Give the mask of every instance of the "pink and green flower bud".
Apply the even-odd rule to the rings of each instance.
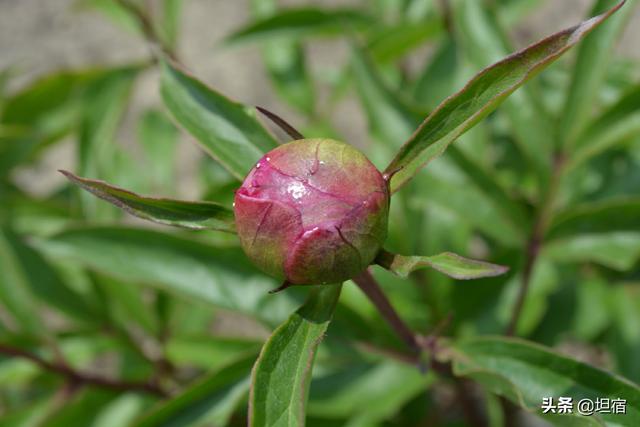
[[[356,276],[371,264],[386,238],[389,203],[389,193],[387,183],[381,174],[361,152],[344,143],[328,139],[306,139],[288,143],[269,152],[256,164],[236,193],[234,206],[237,231],[243,248],[250,259],[266,273],[294,284],[321,284],[342,282]]]

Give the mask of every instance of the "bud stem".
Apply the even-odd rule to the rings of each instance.
[[[353,280],[380,312],[385,319],[399,336],[410,348],[414,353],[420,353],[421,349],[415,334],[399,316],[378,284],[375,279],[368,270],[366,270]]]

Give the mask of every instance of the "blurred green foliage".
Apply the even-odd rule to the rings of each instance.
[[[453,251],[511,267],[508,275],[460,283],[429,269],[401,279],[378,267],[371,270],[397,311],[413,329],[425,335],[435,329],[451,343],[452,372],[422,374],[403,359],[404,345],[352,282],[345,282],[330,325],[325,312],[307,303],[275,334],[287,334],[304,349],[326,334],[317,352],[306,411],[307,426],[471,425],[528,425],[528,413],[538,413],[543,397],[627,397],[627,416],[545,417],[551,425],[640,425],[640,192],[640,63],[616,54],[615,46],[638,1],[630,0],[616,15],[585,38],[574,50],[518,91],[423,170],[393,198],[388,249],[405,255]],[[115,208],[66,183],[45,195],[35,196],[16,179],[19,172],[35,164],[58,144],[73,144],[76,173],[158,196],[175,196],[179,131],[170,116],[195,136],[216,162],[207,157],[193,167],[202,187],[201,199],[230,206],[230,194],[260,155],[277,144],[276,138],[255,121],[255,111],[205,86],[169,63],[180,58],[181,0],[156,0],[151,10],[141,1],[89,0],[81,2],[137,36],[164,47],[168,63],[142,57],[139,62],[92,69],[54,71],[13,91],[11,69],[0,72],[0,426],[217,426],[246,424],[251,368],[267,336],[301,305],[311,290],[295,288],[272,296],[266,293],[279,285],[250,266],[232,235],[177,230],[132,222]],[[369,124],[367,141],[355,141],[382,171],[427,114],[480,70],[515,50],[514,31],[542,0],[381,0],[360,2],[360,8],[281,7],[273,0],[252,0],[250,6],[251,21],[227,38],[224,49],[236,48],[243,43],[258,45],[275,93],[301,118],[295,124],[305,136],[344,139],[332,122],[333,109],[347,98],[356,97]],[[125,148],[116,142],[139,75],[161,68],[162,103],[135,116],[137,139]],[[263,355],[259,366],[273,365],[273,388],[254,389],[267,403],[311,363],[312,355],[275,360]],[[309,46],[328,36],[343,41],[351,53],[346,63],[310,67]],[[254,409],[253,425],[297,425],[299,413],[280,418],[266,407]],[[521,406],[522,413],[502,412],[499,394]],[[613,7],[616,0],[595,0],[589,17]],[[510,331],[528,342],[489,337]],[[340,290],[331,289],[322,297],[335,300]],[[608,372],[599,371],[573,359],[581,359]],[[282,407],[279,393],[272,409]],[[554,348],[555,354],[532,343]]]

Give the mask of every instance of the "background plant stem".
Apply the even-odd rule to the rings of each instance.
[[[533,272],[540,252],[544,243],[544,237],[547,228],[552,218],[555,202],[564,171],[565,156],[560,153],[554,157],[550,183],[542,202],[538,210],[538,213],[525,249],[525,258],[522,276],[521,284],[511,318],[504,335],[511,336],[516,333],[517,325],[521,315],[528,292]]]
[[[13,357],[29,360],[45,370],[61,375],[66,378],[67,382],[75,386],[90,385],[122,392],[129,391],[141,392],[158,396],[165,397],[170,395],[158,385],[152,382],[142,382],[122,381],[77,371],[72,368],[65,363],[47,361],[41,357],[21,349],[4,344],[0,344],[0,353]]]

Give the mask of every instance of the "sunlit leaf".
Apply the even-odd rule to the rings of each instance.
[[[624,271],[631,269],[640,258],[640,232],[624,231],[626,232],[595,233],[591,234],[587,233],[553,240],[545,244],[544,251],[550,258],[558,261],[575,263],[584,262],[595,262],[617,270]]]
[[[123,118],[136,76],[140,72],[140,67],[128,67],[113,70],[91,84],[83,95],[83,107],[78,141],[77,156],[77,167],[80,174],[86,176],[101,177],[114,170],[117,148],[115,141],[117,131]],[[96,200],[84,194],[80,194],[84,215],[96,219],[112,218],[111,210],[106,210],[98,205]]]
[[[277,40],[268,40],[260,45],[265,65],[274,87],[279,95],[292,106],[308,114],[314,113],[315,91],[307,68],[305,51],[299,40],[282,38]],[[253,0],[251,4],[255,16],[260,19],[272,16],[277,12],[277,6],[273,0]]]
[[[601,85],[605,77],[610,56],[614,49],[615,44],[637,3],[637,0],[628,0],[626,6],[607,23],[589,34],[578,49],[577,58],[573,70],[571,82],[559,122],[560,128],[558,137],[565,150],[570,151],[577,141],[575,140],[588,123],[599,93]],[[615,0],[597,0],[591,11],[591,16],[603,13],[619,2]]]
[[[359,364],[354,366],[348,365],[344,369],[314,378],[311,388],[308,407],[308,414],[329,418],[354,418],[361,422],[366,422],[370,424],[388,419],[398,412],[401,406],[414,397],[434,380],[434,376],[421,374],[415,366],[391,360],[387,360],[371,366],[365,363]]]
[[[23,242],[21,238],[8,229],[0,229],[0,263],[4,264],[0,270],[0,297],[6,305],[9,310],[20,321],[20,326],[39,334],[44,333],[40,314],[39,305],[44,303],[54,307],[72,318],[81,320],[90,323],[97,319],[91,307],[76,293],[65,285],[50,264],[39,254]]]
[[[81,5],[92,8],[101,13],[115,24],[133,34],[140,35],[141,33],[141,29],[137,18],[132,14],[130,10],[123,6],[122,2],[113,0],[81,0],[80,6]]]
[[[250,24],[238,30],[227,38],[227,42],[236,42],[254,39],[266,39],[276,36],[299,37],[312,34],[316,35],[340,33],[346,29],[367,25],[370,21],[367,16],[356,10],[348,9],[338,9],[328,10],[312,8],[304,8],[296,9],[292,8],[283,10],[276,14]]]
[[[324,285],[313,290],[305,304],[284,323],[277,328],[266,343],[253,369],[250,400],[249,426],[304,425],[305,409],[313,364],[317,347],[322,339],[330,321],[340,293],[341,285]]]
[[[620,377],[558,354],[539,345],[520,340],[495,337],[485,337],[466,340],[456,344],[452,355],[455,374],[472,378],[493,392],[504,396],[521,407],[542,417],[541,405],[544,397],[571,397],[575,406],[582,399],[590,399],[594,401],[598,398],[621,399],[626,400],[626,414],[600,413],[589,416],[565,420],[560,414],[549,414],[543,417],[555,425],[591,426],[603,422],[612,426],[636,426],[640,421],[640,387]]]
[[[176,47],[178,39],[178,35],[180,27],[180,21],[182,10],[183,0],[162,0],[162,15],[160,21],[160,31],[168,46],[172,49]]]
[[[245,396],[249,388],[249,374],[256,354],[252,354],[211,373],[171,399],[160,404],[147,415],[131,426],[136,427],[195,427],[205,425],[225,425],[241,399]]]
[[[502,101],[519,87],[563,54],[617,10],[624,3],[620,3],[617,7],[604,14],[551,36],[512,55],[480,72],[461,91],[444,101],[422,124],[400,150],[394,159],[386,169],[387,173],[393,174],[390,187],[395,191],[412,178],[418,170],[443,152],[450,143],[497,107]]]
[[[424,20],[415,22],[403,22],[395,26],[390,27],[386,27],[379,31],[370,40],[367,47],[376,61],[387,62],[401,57],[411,50],[440,35],[443,30],[442,19],[438,16],[433,14]]]
[[[232,175],[241,180],[265,152],[269,151],[277,146],[277,142],[261,125],[256,119],[254,112],[216,92],[170,63],[163,62],[162,67],[161,92],[164,103],[175,119],[199,141],[204,150],[228,170]]]
[[[566,236],[571,236],[588,233],[599,233],[621,231],[637,231],[640,227],[640,198],[626,197],[581,204],[556,214],[547,232],[548,240]]]
[[[624,95],[614,104],[589,123],[585,129],[576,140],[571,143],[574,148],[570,152],[566,169],[572,169],[593,157],[604,152],[617,144],[625,142],[630,138],[640,133],[640,85],[634,87]]]
[[[540,182],[544,185],[549,172],[552,149],[552,126],[540,104],[540,100],[536,96],[538,92],[532,87],[535,82],[531,83],[508,97],[501,109],[505,114],[510,130],[519,149],[525,155],[532,172],[537,172]],[[493,14],[483,2],[470,0],[461,0],[454,9],[455,28],[460,48],[471,61],[475,67],[482,68],[505,57],[513,48],[509,42],[507,34],[496,15],[504,8],[496,8]]]
[[[163,224],[199,230],[206,229],[230,232],[235,232],[233,211],[223,206],[212,202],[196,202],[141,196],[121,188],[107,184],[103,181],[93,180],[80,177],[66,171],[60,171],[72,182],[78,185],[95,196],[107,201],[133,215],[148,220]]]
[[[446,37],[438,47],[433,57],[427,61],[417,80],[413,91],[415,99],[420,103],[425,105],[429,110],[433,110],[450,94],[454,91],[457,77],[459,62],[458,55],[459,48],[453,37]]]
[[[169,360],[178,365],[189,365],[198,367],[208,370],[217,369],[235,360],[240,356],[250,354],[256,357],[262,345],[262,340],[247,338],[236,338],[214,337],[199,335],[182,337],[172,337],[166,344],[166,353]]]
[[[146,176],[149,176],[152,184],[151,187],[154,191],[173,191],[177,180],[175,171],[176,167],[176,152],[178,132],[174,125],[161,112],[154,110],[147,110],[142,116],[138,125],[138,139],[144,150],[145,157],[148,164],[145,166]]]
[[[64,231],[48,238],[35,240],[34,244],[52,258],[68,260],[128,282],[141,283],[167,290],[173,294],[209,303],[216,306],[242,312],[271,324],[281,321],[296,305],[293,295],[284,293],[275,298],[267,292],[276,287],[276,283],[254,269],[239,248],[219,247],[155,231],[123,227],[85,227]]]
[[[420,120],[420,116],[417,111],[413,111],[383,82],[381,77],[376,71],[371,60],[362,50],[354,48],[352,56],[352,69],[355,79],[355,85],[368,118],[369,126],[372,133],[380,138],[388,147],[395,148],[400,146],[401,142],[407,138]]]

